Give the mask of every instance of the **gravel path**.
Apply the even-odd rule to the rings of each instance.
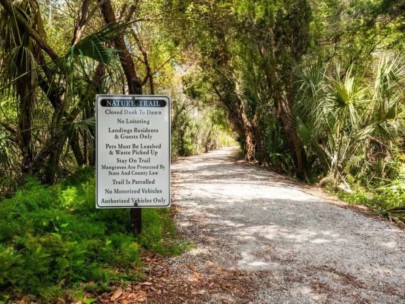
[[[170,260],[170,273],[180,280],[179,284],[201,281],[200,290],[193,292],[194,298],[181,298],[184,303],[393,303],[405,303],[405,233],[389,223],[383,222],[331,203],[324,196],[311,194],[305,189],[286,178],[254,166],[234,161],[232,156],[236,151],[233,147],[201,155],[182,159],[172,165],[175,205],[177,209],[176,219],[181,233],[195,245],[191,251]]]

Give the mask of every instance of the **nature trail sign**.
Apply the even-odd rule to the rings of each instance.
[[[96,208],[143,208],[170,207],[170,100],[167,96],[145,95],[96,95],[96,160],[97,191]]]

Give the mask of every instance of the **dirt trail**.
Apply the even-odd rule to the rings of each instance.
[[[178,211],[176,217],[181,233],[195,244],[195,249],[169,261],[170,276],[166,280],[175,282],[174,292],[161,296],[161,303],[358,303],[405,303],[405,233],[389,223],[380,221],[351,210],[327,202],[326,198],[309,194],[303,188],[283,177],[257,167],[234,161],[232,156],[237,150],[228,148],[206,154],[182,159],[173,165],[173,190]]]

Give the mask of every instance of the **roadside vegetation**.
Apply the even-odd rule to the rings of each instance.
[[[340,197],[352,203],[368,205],[379,213],[403,221],[405,203],[404,199],[405,99],[405,59],[403,55],[405,46],[403,5],[396,1],[289,1],[255,2],[239,0],[197,4],[192,1],[173,1],[169,7],[182,17],[176,28],[185,38],[180,41],[185,49],[196,52],[200,68],[195,70],[191,82],[187,83],[189,96],[199,100],[214,99],[225,109],[237,135],[247,161],[256,162],[278,172],[295,176],[309,183],[320,183],[340,193]]]
[[[176,231],[169,210],[148,209],[144,211],[143,231],[138,237],[130,233],[130,224],[127,210],[95,210],[94,170],[87,169],[78,172],[54,186],[43,185],[36,178],[28,177],[12,198],[1,201],[0,208],[0,279],[0,301],[8,302],[28,294],[39,295],[38,301],[49,302],[53,299],[63,299],[76,302],[82,300],[86,291],[107,291],[116,284],[123,284],[142,279],[144,275],[141,255],[146,250],[152,250],[163,255],[177,255],[187,247],[176,238]]]

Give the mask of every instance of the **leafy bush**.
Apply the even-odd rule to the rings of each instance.
[[[199,106],[199,111],[188,109],[184,103],[177,101],[173,107],[174,117],[171,132],[171,147],[172,157],[184,156],[188,156],[210,151],[227,146],[238,145],[233,137],[233,133],[227,120],[225,112],[221,109],[216,109],[211,106]]]
[[[84,170],[58,186],[49,187],[41,184],[35,179],[28,179],[25,185],[17,191],[13,198],[0,201],[0,290],[5,290],[0,296],[6,299],[11,295],[26,293],[40,295],[46,299],[55,297],[67,287],[72,287],[81,282],[107,282],[122,279],[135,279],[139,277],[140,253],[147,247],[165,254],[178,253],[181,249],[175,241],[165,240],[164,237],[174,237],[174,228],[168,210],[144,210],[143,233],[138,237],[131,235],[128,210],[95,210],[95,187],[93,170]]]
[[[352,193],[340,192],[339,197],[352,204],[362,204],[370,207],[378,213],[391,219],[405,223],[405,180],[402,179],[398,179],[386,184],[383,184],[378,187],[367,189],[357,185]]]

